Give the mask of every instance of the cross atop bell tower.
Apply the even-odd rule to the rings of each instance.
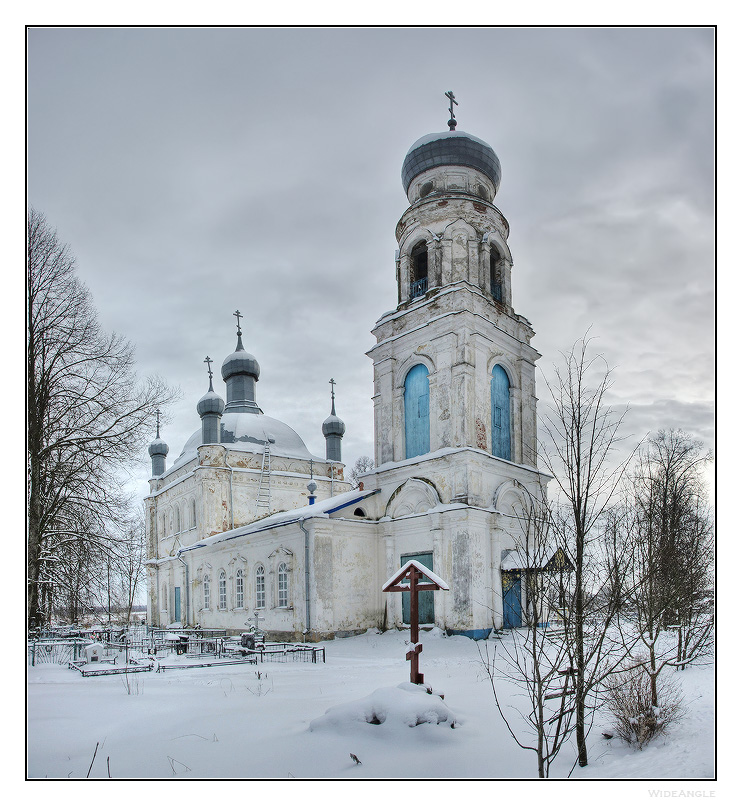
[[[430,455],[444,449],[470,448],[487,454],[494,460],[535,466],[536,442],[535,362],[540,355],[529,345],[534,333],[529,322],[513,310],[511,287],[512,256],[508,244],[509,224],[493,202],[500,185],[501,165],[493,149],[484,140],[456,129],[454,106],[459,104],[449,90],[449,131],[426,135],[412,145],[403,162],[402,182],[410,204],[395,227],[399,247],[396,262],[398,301],[396,311],[381,318],[374,329],[378,344],[367,354],[374,360],[375,396],[376,465]]]

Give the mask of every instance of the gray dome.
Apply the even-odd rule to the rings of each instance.
[[[158,455],[164,456],[168,455],[169,447],[165,441],[160,438],[157,438],[149,445],[148,450],[150,457]]]
[[[345,432],[345,424],[337,415],[331,414],[324,422],[322,426],[322,432],[325,437],[332,435],[342,436]]]
[[[199,416],[203,417],[209,414],[222,414],[225,407],[225,401],[215,392],[211,389],[199,400],[196,407]]]
[[[309,460],[324,461],[319,457],[312,455],[299,435],[286,424],[262,413],[227,411],[221,419],[221,431],[219,443],[235,450],[262,454],[265,444],[269,444],[272,455]],[[173,467],[179,466],[196,457],[198,447],[203,444],[201,427],[188,440]]]
[[[243,374],[249,375],[253,377],[257,380],[260,374],[260,367],[256,358],[242,349],[238,349],[224,359],[221,369],[222,377],[224,381],[233,376]]]
[[[474,168],[482,172],[493,182],[496,192],[499,187],[501,176],[501,168],[499,160],[491,146],[474,136],[462,131],[449,131],[426,135],[415,142],[406,155],[402,169],[402,180],[406,194],[414,178],[430,168],[446,165],[459,165]]]

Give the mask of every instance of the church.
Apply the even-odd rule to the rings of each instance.
[[[426,135],[411,146],[402,165],[402,184],[410,204],[396,226],[397,307],[379,317],[372,331],[377,343],[366,353],[373,363],[375,468],[362,476],[358,490],[345,480],[341,446],[345,425],[335,411],[334,386],[330,414],[321,426],[326,442],[325,458],[313,456],[294,429],[262,412],[256,395],[261,366],[243,345],[238,311],[236,349],[220,364],[226,398],[214,390],[212,360],[207,357],[209,389],[195,406],[201,423],[170,467],[166,467],[168,447],[159,434],[149,447],[152,465],[149,495],[145,498],[148,563],[148,623],[156,625],[200,626],[239,633],[255,622],[270,639],[316,641],[362,633],[370,628],[403,629],[409,622],[409,594],[382,593],[382,586],[407,560],[416,559],[449,584],[449,591],[420,593],[419,620],[450,633],[485,639],[491,630],[519,626],[526,599],[516,551],[522,536],[518,514],[529,497],[542,498],[549,478],[536,467],[535,351],[531,323],[513,309],[508,222],[494,204],[501,177],[501,164],[490,144],[457,129],[451,93],[450,130]]]

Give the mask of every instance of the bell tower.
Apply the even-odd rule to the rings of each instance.
[[[399,248],[396,255],[397,307],[380,318],[372,331],[378,342],[368,353],[374,363],[375,459],[377,468],[415,458],[419,461],[448,449],[468,449],[487,454],[503,474],[505,462],[536,469],[536,441],[535,361],[541,356],[529,343],[535,334],[529,322],[513,309],[511,278],[513,262],[508,244],[509,224],[494,203],[501,179],[500,161],[492,148],[480,138],[456,129],[453,93],[446,93],[451,103],[448,131],[426,135],[413,144],[403,161],[402,184],[410,204],[395,228]],[[482,490],[480,505],[491,506],[493,490]],[[463,490],[461,496],[474,503],[469,490]]]

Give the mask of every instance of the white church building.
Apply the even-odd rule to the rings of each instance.
[[[428,135],[415,142],[404,159],[401,179],[410,204],[397,225],[397,307],[380,317],[372,331],[377,341],[367,354],[373,362],[375,469],[362,476],[360,490],[344,481],[340,447],[345,427],[334,409],[325,421],[326,457],[312,456],[296,431],[260,410],[255,392],[261,370],[255,357],[244,350],[238,314],[236,350],[221,363],[227,399],[214,392],[209,361],[209,389],[196,406],[202,422],[173,464],[166,469],[167,446],[159,436],[150,446],[152,476],[147,503],[148,623],[162,626],[176,624],[243,632],[258,612],[259,625],[269,638],[313,641],[359,633],[371,628],[403,628],[409,619],[409,595],[382,593],[382,586],[407,560],[416,559],[448,583],[450,590],[420,595],[420,621],[450,632],[483,639],[491,630],[519,626],[526,595],[515,559],[521,533],[517,515],[528,496],[543,497],[548,478],[536,468],[535,351],[531,324],[513,309],[508,223],[494,204],[501,173],[499,160],[488,143],[457,129],[453,114],[447,131]]]

